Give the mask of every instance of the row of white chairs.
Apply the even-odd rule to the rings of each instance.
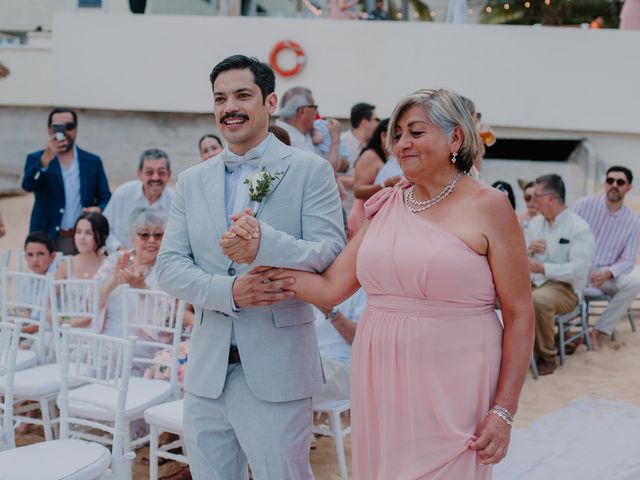
[[[86,330],[95,334],[99,320],[99,289],[96,280],[54,280],[48,277],[20,272],[11,272],[4,269],[1,274],[0,293],[0,318],[5,321],[38,327],[38,332],[31,334],[20,332],[18,339],[32,341],[31,350],[16,349],[15,374],[10,386],[9,375],[0,373],[0,392],[8,405],[18,404],[13,413],[14,421],[43,426],[46,441],[52,441],[60,423],[60,438],[66,438],[63,434],[64,415],[63,408],[63,356],[78,352],[78,348],[70,350],[59,339],[62,325],[75,318],[90,318],[91,327]],[[128,289],[125,293],[123,310],[127,319],[126,326],[122,333],[123,338],[140,331],[152,329],[158,338],[138,339],[133,348],[138,352],[171,348],[171,359],[161,366],[169,369],[170,381],[152,380],[129,376],[121,432],[123,458],[133,455],[134,449],[150,441],[150,479],[158,479],[158,459],[163,458],[187,463],[186,455],[171,452],[177,448],[184,448],[182,440],[182,401],[179,397],[177,373],[179,344],[185,303],[176,301],[165,293],[145,290]],[[95,422],[114,423],[117,400],[114,392],[106,392],[103,387],[83,380],[78,372],[67,374],[67,387],[72,389],[67,396],[67,412],[89,422],[85,426],[99,427]],[[349,410],[349,399],[314,404],[314,411],[329,413],[330,431],[335,440],[341,478],[348,478],[343,439],[350,431],[349,427],[343,428],[339,414]],[[73,433],[77,438],[114,446],[115,429],[107,437],[88,431],[77,431]],[[143,417],[150,427],[150,434],[131,441],[130,423]],[[158,366],[158,360],[148,356],[132,356],[132,363],[141,366]],[[159,445],[159,438],[164,431],[179,435],[179,439],[166,445]],[[15,445],[12,431],[7,426],[6,431],[9,448]],[[31,417],[28,412],[41,409],[42,419]],[[60,417],[55,415],[56,400],[60,409]],[[48,318],[51,324],[51,331],[47,332]],[[80,363],[72,360],[71,365],[77,367]],[[162,341],[170,338],[172,342],[168,345]],[[5,422],[11,415],[2,415]],[[176,319],[170,323],[165,319]]]
[[[61,340],[61,326],[75,318],[90,318],[90,327],[85,329],[73,329],[96,335],[100,319],[99,302],[99,286],[96,280],[54,280],[40,275],[11,272],[3,269],[1,289],[2,321],[22,325],[38,325],[38,331],[34,334],[20,333],[20,339],[32,341],[32,347],[38,360],[36,366],[14,366],[13,382],[7,375],[0,377],[0,394],[6,398],[13,397],[13,421],[43,425],[46,441],[52,441],[64,415],[61,408],[62,376],[62,358],[79,349],[68,350]],[[185,304],[162,292],[127,288],[123,296],[124,325],[122,334],[125,338],[129,335],[141,335],[135,346],[132,363],[140,368],[154,366],[169,369],[169,381],[130,376],[127,380],[127,393],[123,411],[123,422],[121,438],[125,454],[132,455],[135,448],[149,441],[149,434],[131,440],[130,424],[142,418],[147,408],[179,397],[177,365]],[[83,381],[79,372],[68,377],[70,390],[69,414],[89,421],[113,423],[117,394],[107,392],[98,385]],[[76,437],[112,446],[115,441],[114,435],[100,436],[88,429],[74,432]],[[169,360],[153,359],[153,352],[170,349]],[[29,417],[28,411],[41,409],[42,419]],[[54,415],[56,400],[61,410],[59,418]],[[48,320],[52,330],[47,333]],[[22,350],[17,349],[16,359]]]

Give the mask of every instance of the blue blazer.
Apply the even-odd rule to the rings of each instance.
[[[35,200],[30,223],[30,232],[37,231],[45,231],[55,240],[58,236],[65,205],[65,196],[63,178],[59,161],[57,157],[51,162],[46,170],[42,171],[39,163],[44,150],[27,155],[22,188],[27,191],[35,193]],[[81,202],[83,207],[97,206],[104,210],[111,196],[107,180],[100,157],[77,147],[81,192]]]

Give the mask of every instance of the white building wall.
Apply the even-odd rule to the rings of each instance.
[[[359,100],[377,104],[380,116],[388,116],[398,99],[407,93],[423,87],[450,87],[472,98],[500,136],[588,138],[597,151],[599,161],[609,164],[620,163],[640,168],[640,102],[636,93],[640,80],[640,62],[633,62],[640,44],[640,32],[472,25],[458,26],[425,23],[367,22],[266,18],[195,17],[166,15],[92,14],[74,13],[55,15],[52,42],[44,35],[35,37],[39,46],[0,47],[0,61],[12,71],[10,76],[0,81],[0,105],[18,107],[1,111],[2,125],[11,128],[12,120],[26,106],[70,105],[84,111],[87,118],[100,126],[85,145],[113,159],[126,159],[162,138],[186,157],[177,163],[178,169],[190,163],[186,155],[201,132],[208,132],[212,100],[208,75],[212,66],[227,55],[243,53],[265,59],[276,42],[289,38],[301,43],[307,54],[307,65],[297,77],[276,80],[279,95],[292,85],[310,86],[323,115],[347,119],[351,105]],[[0,141],[12,162],[24,156],[11,131],[0,132]],[[194,127],[186,135],[165,134],[165,116],[176,133],[181,120]],[[83,135],[89,135],[87,121],[83,122]],[[114,175],[121,175],[123,170],[113,166]],[[120,110],[125,121],[117,120]],[[109,141],[102,143],[101,132]]]

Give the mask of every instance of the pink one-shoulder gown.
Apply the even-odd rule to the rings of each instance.
[[[450,232],[409,210],[404,202],[402,185],[380,191],[366,202],[366,210],[371,222],[358,254],[357,275],[368,296],[367,309],[358,327],[352,351],[352,443],[354,480],[486,480],[491,478],[492,467],[479,465],[476,452],[468,449],[477,428],[491,406],[496,391],[501,359],[502,327],[495,312],[495,289],[487,258],[477,253]]]

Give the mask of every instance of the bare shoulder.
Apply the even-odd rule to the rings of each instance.
[[[467,186],[471,200],[470,204],[473,205],[473,210],[477,218],[481,219],[483,224],[502,230],[504,228],[510,228],[518,224],[515,212],[511,205],[507,196],[502,192],[494,188],[477,181],[471,179],[471,184]]]

